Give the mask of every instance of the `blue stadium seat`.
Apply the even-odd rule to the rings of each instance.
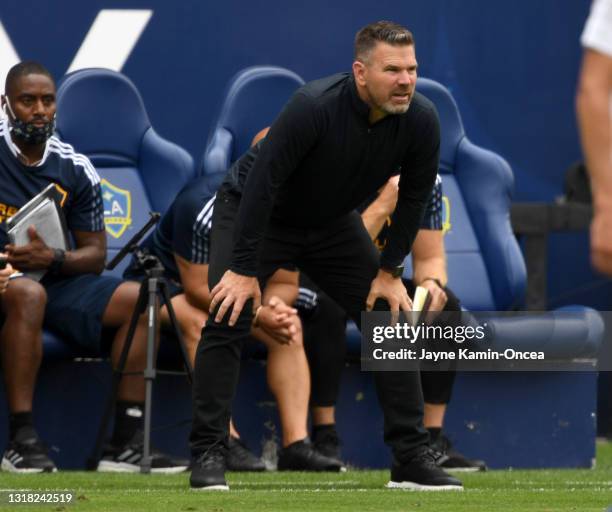
[[[264,127],[271,125],[292,93],[305,82],[300,77],[290,70],[273,66],[253,66],[238,72],[230,81],[225,93],[220,113],[208,140],[201,164],[201,172],[209,176],[209,185],[211,192],[216,190],[229,166],[248,149],[254,136]]]
[[[185,150],[159,136],[151,125],[142,97],[133,83],[123,74],[106,69],[92,68],[70,73],[62,79],[57,92],[57,131],[62,139],[90,158],[102,180],[109,259],[113,256],[148,219],[148,211],[165,212],[177,194],[187,182],[196,177],[192,158]]]
[[[164,212],[184,185],[196,176],[192,158],[185,150],[159,136],[152,127],[142,98],[136,87],[125,75],[106,69],[93,68],[80,70],[67,75],[61,80],[57,93],[57,132],[62,140],[74,146],[77,151],[86,155],[90,158],[101,178],[109,261],[137,231],[147,222],[149,211]],[[53,336],[45,332],[45,355],[64,357],[68,351],[63,344],[52,342]],[[129,257],[111,273],[120,275],[128,262]]]

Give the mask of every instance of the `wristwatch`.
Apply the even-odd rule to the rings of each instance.
[[[389,268],[381,267],[381,271],[382,270],[390,274],[394,278],[400,278],[403,276],[404,270],[404,265],[399,265],[393,268]]]
[[[65,251],[62,249],[54,248],[54,253],[52,261],[49,267],[49,271],[55,274],[59,273],[63,264],[65,260]]]

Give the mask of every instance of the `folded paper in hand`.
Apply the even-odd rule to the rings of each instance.
[[[38,234],[48,247],[67,250],[69,246],[66,223],[60,203],[60,194],[54,184],[50,184],[46,188],[17,211],[7,222],[8,235],[11,243],[17,246],[27,245],[31,241],[27,231],[30,226],[34,226]],[[25,271],[24,275],[38,281],[42,278],[47,270]]]
[[[412,302],[411,321],[412,325],[417,325],[425,320],[425,314],[428,310],[432,300],[431,295],[427,289],[421,286],[417,286],[415,292]]]

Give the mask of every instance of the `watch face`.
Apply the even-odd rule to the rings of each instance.
[[[392,273],[393,277],[397,278],[402,276],[404,271],[404,267],[403,265],[395,268]]]
[[[388,273],[393,277],[396,278],[401,277],[403,276],[404,268],[403,264],[394,268],[383,268],[381,269]]]

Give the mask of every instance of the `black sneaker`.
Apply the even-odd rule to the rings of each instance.
[[[431,444],[432,448],[442,453],[445,456],[439,459],[439,466],[445,470],[461,472],[469,472],[486,471],[486,463],[482,460],[477,460],[469,459],[458,451],[453,449],[451,441],[441,433]]]
[[[318,471],[341,472],[346,471],[344,464],[338,459],[326,456],[316,451],[308,438],[307,438],[303,440],[295,442],[280,450],[277,469],[280,471]]]
[[[341,443],[339,437],[335,428],[329,428],[314,434],[313,444],[316,451],[326,456],[340,460],[341,459],[340,450],[340,445]]]
[[[230,435],[228,445],[228,449],[226,461],[227,470],[232,471],[254,472],[265,471],[266,467],[263,461],[254,455],[240,439]]]
[[[140,472],[140,466],[144,453],[144,436],[142,431],[138,430],[130,441],[124,445],[118,446],[108,444],[104,449],[101,460],[98,462],[97,471],[102,472],[122,472],[133,473]],[[168,474],[179,473],[188,469],[189,461],[185,459],[173,458],[151,447],[151,472]]]
[[[51,459],[47,455],[48,450],[44,444],[38,437],[35,431],[30,428],[22,428],[8,445],[6,450],[3,455],[1,463],[1,469],[5,471],[20,473],[29,473],[56,472],[57,468]]]
[[[401,464],[394,460],[391,470],[391,479],[387,485],[387,488],[397,488],[409,490],[426,491],[444,491],[455,490],[462,491],[463,487],[460,481],[444,472],[438,465],[438,461],[443,455],[427,447],[425,448],[409,462]]]
[[[228,491],[229,487],[226,482],[225,478],[226,464],[226,453],[223,447],[218,445],[213,447],[196,459],[191,473],[190,482],[191,489],[199,491],[217,490]]]

